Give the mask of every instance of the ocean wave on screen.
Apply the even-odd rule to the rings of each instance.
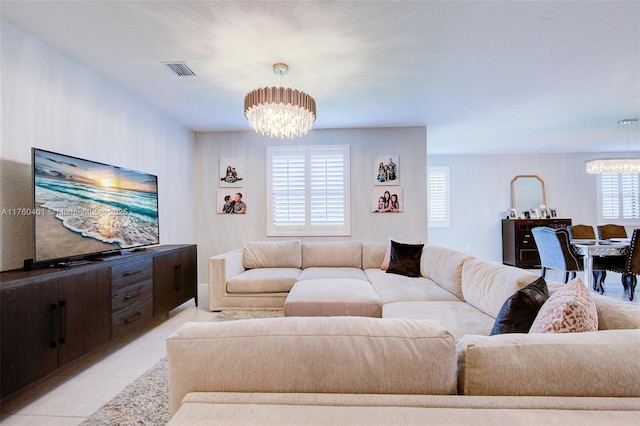
[[[36,177],[36,187],[53,191],[63,198],[66,194],[70,200],[77,200],[98,201],[103,204],[113,208],[127,210],[131,213],[134,213],[153,216],[157,216],[157,194],[123,189],[98,187],[88,184]]]
[[[152,216],[148,211],[144,214],[134,211],[127,206],[121,208],[112,202],[102,202],[95,200],[88,196],[77,196],[76,191],[67,189],[63,191],[54,190],[55,186],[37,185],[36,190],[36,202],[41,203],[43,207],[55,212],[55,217],[62,222],[64,227],[85,237],[92,238],[105,243],[114,243],[124,248],[142,245],[157,244],[159,240],[158,229],[158,217],[156,211]],[[118,208],[127,214],[111,213]],[[132,199],[137,196],[134,194],[128,194]],[[106,214],[94,214],[97,212],[109,212]],[[130,193],[136,191],[126,191]]]

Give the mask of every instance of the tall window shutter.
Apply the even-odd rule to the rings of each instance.
[[[349,147],[340,145],[328,146],[267,147],[267,178],[268,190],[267,211],[271,212],[268,219],[267,228],[268,235],[350,235],[349,162]]]
[[[637,174],[602,174],[600,180],[600,199],[601,219],[606,221],[617,220],[629,220],[640,219],[640,176]]]
[[[448,166],[430,166],[427,170],[428,217],[428,227],[450,227],[450,172]]]

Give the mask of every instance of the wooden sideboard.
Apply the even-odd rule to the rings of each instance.
[[[1,400],[17,395],[35,383],[51,375],[59,369],[105,345],[155,316],[163,314],[194,297],[197,307],[197,247],[193,245],[165,245],[152,247],[142,251],[128,253],[108,259],[66,269],[54,268],[29,271],[17,270],[0,273],[0,324]]]
[[[573,223],[570,219],[560,219],[555,218],[551,219],[502,219],[502,234],[503,264],[524,268],[540,268],[540,260],[538,251],[531,230],[532,228],[544,226],[554,228],[565,228]]]

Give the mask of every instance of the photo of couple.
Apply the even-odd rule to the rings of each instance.
[[[243,200],[243,194],[239,192],[233,194],[229,194],[228,191],[218,191],[217,198],[217,213],[222,214],[245,214],[247,208],[246,204]]]
[[[398,155],[385,155],[376,157],[374,162],[375,166],[376,185],[399,185],[399,164]]]
[[[393,194],[389,191],[384,191],[381,195],[378,189],[373,189],[371,193],[372,212],[377,213],[397,213],[402,212],[402,188],[399,187],[394,189]]]

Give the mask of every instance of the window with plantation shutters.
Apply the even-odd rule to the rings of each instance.
[[[271,236],[287,235],[294,236],[328,235],[326,236],[350,235],[349,174],[349,146],[317,146],[267,147],[267,208],[268,214],[267,233]]]
[[[428,227],[450,227],[450,199],[449,166],[431,166],[427,168],[427,185],[428,207]]]
[[[618,223],[624,223],[624,221],[630,221],[636,223],[640,217],[640,175],[636,174],[602,174],[600,177],[600,201],[599,205],[600,211],[600,218],[604,221],[609,222],[614,220]]]

